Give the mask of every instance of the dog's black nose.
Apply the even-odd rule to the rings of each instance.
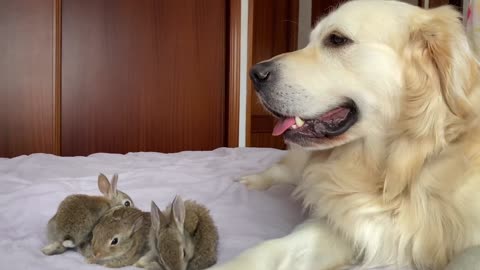
[[[256,85],[267,82],[271,77],[273,70],[273,65],[271,61],[267,61],[255,65],[251,68],[250,73],[250,77],[251,79],[254,83]],[[260,87],[256,87],[257,91]]]

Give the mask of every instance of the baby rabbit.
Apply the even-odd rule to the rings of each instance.
[[[89,252],[85,252],[85,254],[91,254],[91,258],[87,255],[87,262],[94,263],[110,267],[121,267],[135,264],[148,250],[148,237],[151,225],[150,217],[150,213],[139,210],[135,208],[127,208],[123,207],[110,210],[105,216],[103,216],[93,230],[93,236]]]
[[[152,226],[149,239],[150,251],[144,259],[154,259],[147,265],[147,269],[180,270],[199,270],[204,269],[216,263],[217,255],[218,233],[215,225],[211,217],[207,208],[193,201],[188,201],[184,202],[178,195],[170,206],[163,214],[152,200],[151,209]]]
[[[105,175],[100,174],[98,178],[98,188],[104,196],[75,195],[71,195],[67,197],[61,202],[55,215],[48,221],[47,230],[49,244],[41,250],[46,255],[51,255],[63,253],[68,248],[74,248],[79,246],[87,240],[93,228],[100,218],[110,209],[118,206],[133,207],[133,202],[129,196],[121,191],[117,190],[118,175],[114,174],[111,185]]]

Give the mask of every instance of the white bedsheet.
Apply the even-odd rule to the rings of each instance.
[[[86,264],[77,252],[69,252],[55,256],[45,256],[39,251],[46,243],[45,228],[49,218],[54,214],[59,203],[66,196],[74,193],[99,194],[96,181],[100,172],[106,173],[109,177],[114,173],[119,173],[119,188],[131,196],[137,207],[148,211],[152,199],[163,209],[177,193],[186,199],[193,199],[208,206],[218,226],[220,237],[219,262],[224,262],[246,249],[264,240],[285,235],[297,224],[303,220],[300,204],[290,198],[291,187],[275,187],[266,192],[247,191],[243,186],[232,181],[240,176],[260,171],[279,159],[283,152],[271,149],[245,148],[233,149],[221,148],[213,151],[203,152],[184,152],[173,154],[145,153],[130,153],[126,155],[106,154],[96,154],[85,157],[57,157],[52,155],[40,154],[0,160],[0,269],[104,269],[99,266]]]

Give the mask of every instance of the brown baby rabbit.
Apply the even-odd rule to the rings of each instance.
[[[151,207],[152,226],[149,239],[150,251],[143,259],[145,261],[150,260],[150,263],[145,263],[148,269],[179,270],[197,270],[204,269],[216,263],[217,255],[218,233],[215,225],[211,217],[207,208],[193,201],[188,201],[184,202],[178,195],[170,207],[163,214],[153,201]]]
[[[110,209],[116,207],[134,207],[133,202],[129,196],[121,191],[117,190],[118,175],[114,174],[111,184],[105,175],[100,174],[98,178],[98,188],[104,196],[75,195],[71,195],[67,197],[61,202],[55,215],[48,221],[47,230],[49,244],[41,250],[46,255],[51,255],[63,253],[68,248],[74,248],[78,247],[88,240],[93,228],[100,218]]]
[[[85,253],[93,255],[89,258],[87,254],[87,262],[94,263],[110,267],[121,267],[135,264],[141,257],[147,253],[148,249],[148,238],[151,225],[150,213],[139,210],[135,208],[122,208],[113,209],[106,214],[100,220],[93,230],[93,237],[91,242],[90,251]]]

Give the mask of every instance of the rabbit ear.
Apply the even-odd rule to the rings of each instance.
[[[160,217],[161,213],[160,210],[153,200],[152,202],[151,200],[151,213],[150,211],[151,216],[152,228],[153,228],[158,231],[160,228],[161,222]]]
[[[172,213],[173,219],[178,230],[183,233],[184,229],[185,213],[185,206],[183,201],[181,197],[177,195],[174,200],[172,204]]]
[[[134,222],[130,230],[129,235],[130,236],[134,233],[136,232],[143,227],[143,215],[140,215]]]
[[[98,187],[100,191],[104,196],[108,197],[110,190],[110,183],[105,175],[101,173],[98,177]]]
[[[110,187],[110,192],[112,196],[117,196],[117,188],[118,178],[118,174],[114,174],[113,178],[112,179],[112,183]]]

